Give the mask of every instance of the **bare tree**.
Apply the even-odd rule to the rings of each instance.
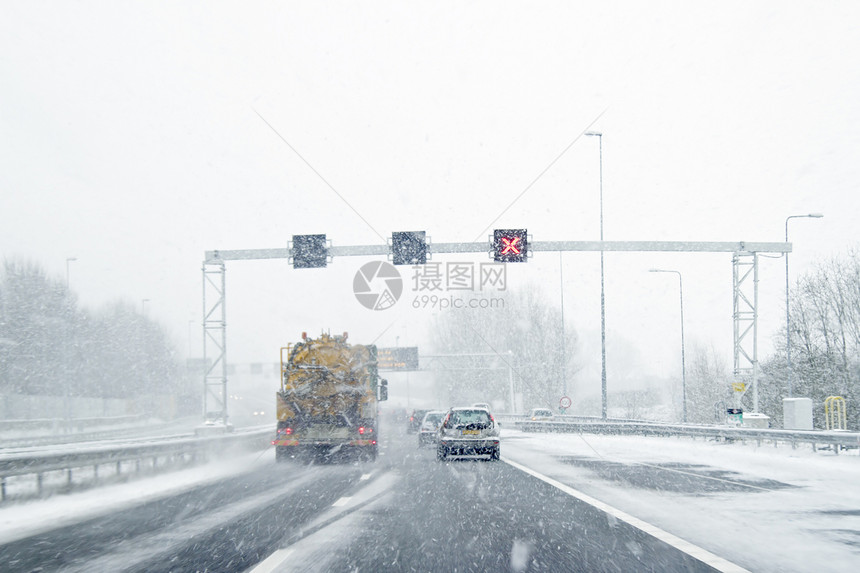
[[[562,368],[568,368],[565,374],[571,385],[574,371],[570,364],[576,345],[576,333],[568,326],[565,330],[566,351],[562,353],[561,317],[558,309],[546,303],[537,289],[528,289],[521,293],[507,292],[503,298],[505,303],[494,308],[474,309],[469,308],[451,309],[437,317],[433,330],[435,351],[445,354],[490,354],[491,356],[461,357],[456,363],[449,359],[438,377],[441,389],[451,402],[492,399],[509,402],[508,368],[512,368],[515,391],[522,394],[525,408],[538,406],[555,408],[562,391]]]
[[[688,421],[695,423],[712,423],[717,421],[715,412],[730,403],[731,393],[725,359],[719,357],[713,347],[707,348],[695,344],[691,350],[687,378],[687,403]]]
[[[794,287],[790,310],[792,357],[792,375],[794,395],[812,398],[815,411],[814,421],[817,427],[823,426],[823,413],[824,401],[828,396],[837,395],[848,399],[849,425],[857,429],[860,419],[860,381],[857,376],[860,369],[860,254],[857,249],[850,249],[847,256],[834,258],[818,265],[810,272],[798,278]],[[767,413],[777,419],[781,418],[781,401],[785,396],[785,348],[782,342],[787,334],[783,331],[777,338],[779,347],[777,356],[764,362],[763,374],[775,391],[766,393]]]
[[[116,303],[103,310],[93,312],[79,309],[76,298],[68,289],[65,282],[50,278],[37,263],[5,260],[0,281],[0,388],[0,392],[71,397],[128,398],[143,396],[185,393],[175,349],[163,327],[136,312],[133,304]]]

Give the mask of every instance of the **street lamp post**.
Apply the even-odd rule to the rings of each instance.
[[[785,298],[786,320],[786,353],[787,377],[788,397],[792,399],[792,373],[791,350],[790,318],[789,261],[788,253],[786,251],[785,256]],[[788,243],[788,223],[790,219],[797,218],[822,218],[824,214],[818,213],[812,213],[804,215],[796,215],[788,216],[785,220],[785,242]]]
[[[559,250],[560,268],[560,295],[561,317],[561,359],[562,381],[562,395],[567,396],[568,394],[566,376],[566,359],[564,313],[563,280],[563,267],[562,252]]]
[[[64,404],[63,408],[64,412],[64,418],[67,422],[64,427],[65,432],[70,431],[68,420],[72,417],[70,394],[70,387],[72,383],[70,376],[71,351],[69,347],[69,339],[71,336],[70,322],[72,314],[69,301],[70,297],[66,297],[66,310],[68,314],[68,318],[64,321],[64,335],[62,344],[63,358],[65,362],[64,371],[66,372],[63,386]],[[66,259],[66,287],[68,292],[70,286],[70,263],[76,261],[76,257],[70,257]]]
[[[68,291],[70,284],[70,262],[78,261],[75,257],[71,257],[66,259],[66,286]]]
[[[686,381],[685,356],[684,323],[683,291],[682,278],[680,271],[673,270],[653,269],[648,272],[674,273],[678,275],[679,281],[680,303],[680,320],[681,342],[682,382],[682,419],[685,424],[687,421]]]
[[[189,319],[188,322],[188,355],[187,353],[188,358],[192,358],[192,327],[197,321],[193,319]]]
[[[513,364],[513,352],[510,350],[508,350],[507,355],[508,355],[508,359],[507,363],[508,367],[508,378],[509,386],[510,412],[515,413],[516,411],[516,405],[514,384],[512,362]]]
[[[604,275],[604,252],[601,247],[600,256],[601,317],[601,384],[602,406],[602,418],[607,419],[607,381],[606,366],[605,300]],[[602,168],[602,132],[585,132],[585,136],[594,136],[598,137],[599,145],[599,175],[600,193],[599,197],[600,201],[600,240],[602,244],[604,238],[603,231],[603,191]]]

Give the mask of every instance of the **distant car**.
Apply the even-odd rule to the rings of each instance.
[[[438,430],[446,414],[446,411],[429,411],[424,417],[418,432],[418,446],[420,448],[426,445],[431,445],[435,444]]]
[[[550,421],[554,419],[554,415],[551,409],[545,408],[535,408],[531,410],[529,415],[529,419],[533,421]]]
[[[416,433],[418,430],[424,417],[430,410],[428,409],[415,409],[409,417],[407,421],[407,433]]]
[[[500,446],[499,429],[489,411],[483,408],[466,407],[449,409],[437,433],[437,460],[443,461],[450,456],[479,455],[489,455],[491,460],[498,460],[500,456]]]
[[[491,411],[491,406],[487,403],[474,403],[472,406],[476,408],[483,408],[487,410],[487,411]]]

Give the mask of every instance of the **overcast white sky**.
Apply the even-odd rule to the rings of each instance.
[[[860,214],[860,5],[856,2],[371,2],[4,2],[0,14],[0,257],[33,259],[61,278],[71,256],[70,285],[88,307],[119,298],[147,303],[150,315],[168,325],[179,346],[199,355],[203,251],[284,247],[293,234],[326,233],[335,245],[378,244],[393,231],[426,230],[435,242],[473,241],[488,227],[527,227],[534,240],[596,240],[599,236],[598,140],[582,137],[494,224],[496,217],[588,126],[603,133],[605,240],[782,241],[787,215],[823,211],[825,219],[791,221],[792,277],[856,244]],[[352,277],[365,258],[338,258],[327,269],[294,271],[283,261],[228,263],[228,350],[230,361],[276,361],[280,345],[296,340],[302,331],[349,331],[356,342],[378,339],[380,345],[425,345],[427,310],[411,309],[409,289],[395,309],[367,311],[352,296]],[[679,364],[677,280],[646,272],[654,266],[683,272],[687,343],[715,345],[731,371],[731,255],[606,254],[606,298],[610,381],[634,371],[675,377]],[[566,253],[564,257],[565,317],[580,336],[581,392],[599,389],[599,259],[596,253]],[[761,271],[761,359],[784,318],[784,262],[765,259]],[[559,254],[542,253],[509,271],[510,288],[541,288],[553,302],[559,299]],[[259,118],[269,121],[301,158]],[[455,260],[487,261],[478,254]]]

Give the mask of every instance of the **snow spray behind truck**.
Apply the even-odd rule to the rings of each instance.
[[[317,339],[310,339],[302,332],[302,342],[281,349],[281,386],[277,394],[277,434],[272,443],[276,448],[276,459],[280,461],[301,454],[327,458],[336,455],[355,453],[365,458],[376,459],[378,451],[378,402],[387,399],[387,381],[378,378],[376,345],[351,345],[346,342],[348,335],[334,336],[324,333]]]

